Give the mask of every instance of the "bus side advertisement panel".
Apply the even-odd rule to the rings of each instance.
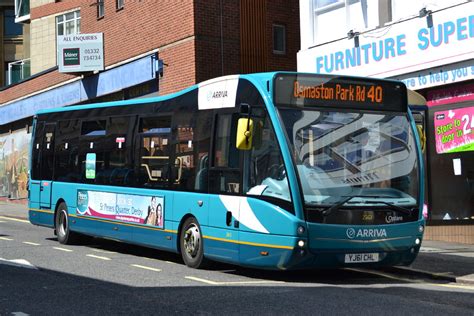
[[[132,223],[149,225],[164,229],[164,196],[148,196],[125,194],[121,194],[106,192],[82,190],[77,190],[77,203],[76,214],[80,216],[88,216],[111,220],[115,220]]]

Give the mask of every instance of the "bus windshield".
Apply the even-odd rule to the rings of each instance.
[[[279,111],[286,130],[303,193],[306,207],[329,207],[339,204],[346,206],[359,207],[375,206],[380,207],[389,206],[409,208],[416,205],[418,194],[418,172],[417,155],[415,142],[406,113],[389,112],[347,111],[340,111],[309,109],[280,108]]]

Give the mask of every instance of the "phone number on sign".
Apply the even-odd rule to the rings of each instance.
[[[84,53],[87,54],[99,54],[99,49],[84,49]]]
[[[101,59],[101,56],[99,55],[94,55],[90,56],[85,56],[83,57],[84,61],[99,60]]]

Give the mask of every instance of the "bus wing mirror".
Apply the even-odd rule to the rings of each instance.
[[[236,138],[236,148],[240,150],[249,150],[252,148],[253,132],[253,120],[249,118],[240,118],[238,121],[237,131]]]

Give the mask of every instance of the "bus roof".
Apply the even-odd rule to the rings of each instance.
[[[223,76],[201,82],[201,83],[196,84],[177,92],[161,96],[115,101],[103,102],[78,105],[74,105],[41,110],[36,113],[38,115],[52,113],[72,111],[88,109],[119,106],[150,103],[162,101],[174,98],[212,82],[215,82],[225,80],[231,77],[246,78],[252,81],[263,81],[270,80],[277,72],[268,72],[266,73],[259,73],[240,75]]]
[[[161,96],[140,98],[138,99],[132,99],[117,101],[104,102],[58,107],[50,109],[44,109],[37,112],[37,115],[52,113],[72,111],[88,109],[100,108],[140,104],[144,104],[162,101],[174,98],[201,87],[214,82],[224,81],[230,78],[240,78],[247,79],[254,83],[259,83],[262,87],[266,86],[267,82],[273,78],[277,74],[297,74],[320,75],[326,77],[352,77],[354,76],[332,75],[309,73],[300,73],[292,71],[277,71],[275,72],[267,72],[247,74],[223,76],[204,81],[177,92]],[[372,78],[371,79],[377,80],[394,81],[387,79],[378,79]]]

